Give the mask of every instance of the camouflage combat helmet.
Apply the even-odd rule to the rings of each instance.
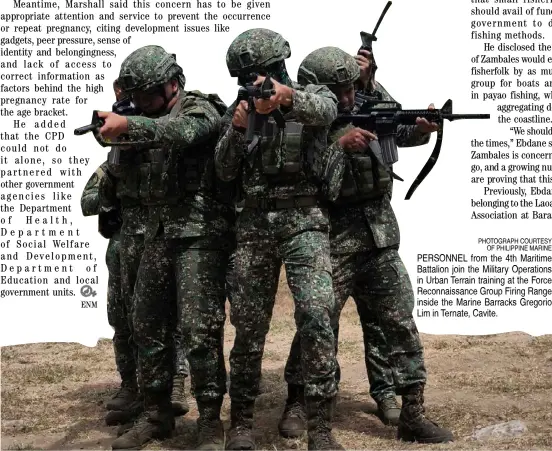
[[[226,57],[226,61],[231,77],[238,77],[240,73],[249,71],[253,72],[290,57],[291,51],[289,44],[281,35],[268,29],[256,28],[244,32],[234,39],[228,50]]]
[[[162,47],[154,45],[148,45],[140,48],[131,53],[122,63],[118,79],[119,84],[124,93],[128,93],[139,90],[144,91],[156,86],[162,85],[170,80],[177,77],[182,88],[185,86],[185,79],[182,68],[176,62],[176,55],[167,53]]]
[[[302,62],[299,68],[297,82],[304,86],[310,84],[334,86],[337,85],[347,85],[356,81],[360,75],[360,69],[354,57],[342,50],[336,47],[324,47],[311,52]]]

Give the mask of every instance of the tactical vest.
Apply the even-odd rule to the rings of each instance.
[[[142,161],[139,167],[140,178],[139,189],[139,195],[142,203],[146,205],[176,205],[180,200],[197,192],[205,182],[204,178],[209,160],[213,158],[214,150],[219,137],[214,133],[211,138],[196,145],[187,147],[183,152],[175,152],[169,145],[158,149],[153,149],[143,152],[141,156]],[[193,102],[193,97],[200,97],[208,100],[217,107],[218,113],[225,112],[226,106],[220,101],[222,105],[218,105],[219,97],[214,95],[204,95],[196,91],[186,94],[177,102],[168,115],[158,119],[161,131],[168,121],[178,115],[185,108],[193,112],[193,104],[185,105],[187,101]]]

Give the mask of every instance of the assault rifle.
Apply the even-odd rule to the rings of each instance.
[[[452,100],[447,100],[441,109],[409,110],[403,110],[399,103],[390,101],[384,101],[357,93],[356,102],[359,110],[352,114],[340,114],[335,122],[343,124],[350,124],[374,133],[378,136],[378,140],[381,147],[381,158],[380,163],[385,167],[398,161],[396,138],[397,129],[399,125],[416,125],[416,118],[423,118],[440,125],[437,135],[436,145],[429,159],[409,189],[405,198],[406,200],[410,199],[414,192],[431,170],[437,161],[440,152],[442,141],[444,120],[450,121],[466,119],[490,119],[490,114],[452,114]],[[381,104],[389,104],[389,107],[373,107]]]
[[[250,152],[258,145],[261,130],[269,115],[261,115],[257,113],[254,101],[256,99],[269,99],[275,92],[273,83],[269,76],[266,77],[260,86],[254,84],[259,74],[254,72],[243,77],[244,84],[240,88],[238,92],[237,102],[245,100],[248,104],[248,121],[245,136],[245,141],[248,146],[248,151]],[[274,119],[281,130],[285,128],[285,121],[283,115],[279,109],[270,112],[270,114]]]
[[[117,146],[126,146],[149,145],[155,144],[155,141],[132,141],[128,140],[118,141],[112,141],[103,138],[99,132],[99,129],[104,125],[105,121],[98,116],[98,110],[93,110],[92,117],[90,124],[78,128],[74,130],[74,135],[80,136],[90,132],[92,132],[97,142],[103,147],[109,147],[114,146],[110,151],[108,155],[108,162],[114,164],[119,164],[120,150]],[[132,102],[130,98],[125,98],[115,102],[112,106],[112,112],[124,116],[137,116],[142,114],[139,108]]]

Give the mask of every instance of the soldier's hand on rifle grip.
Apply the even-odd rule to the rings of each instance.
[[[433,122],[429,122],[427,119],[423,118],[417,118],[416,121],[417,126],[418,130],[422,133],[432,133],[438,130],[439,128],[439,124]],[[434,110],[435,108],[433,103],[432,103],[428,106],[428,110]]]
[[[266,115],[279,108],[280,105],[288,107],[292,105],[293,89],[272,79],[273,87],[275,93],[268,99],[255,99],[255,106],[258,113]],[[264,76],[258,76],[257,80],[253,84],[257,86],[261,86],[265,78]]]
[[[242,100],[236,107],[233,117],[232,122],[233,128],[243,131],[247,126],[248,106],[247,101]]]
[[[104,124],[99,131],[101,135],[105,138],[113,139],[123,134],[128,133],[128,122],[126,117],[118,115],[112,112],[103,112],[99,111],[97,116],[104,120]]]
[[[377,139],[377,136],[373,133],[363,129],[357,127],[351,130],[344,135],[339,139],[339,142],[344,151],[349,152],[360,152],[364,150],[369,147],[369,142]]]
[[[372,77],[372,53],[366,50],[361,49],[355,57],[360,69],[360,75],[359,79],[365,90],[368,86],[368,83],[373,82]],[[374,89],[374,86],[370,87]]]

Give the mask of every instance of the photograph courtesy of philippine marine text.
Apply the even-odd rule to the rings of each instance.
[[[333,2],[278,0],[2,0],[0,8],[0,263],[1,450],[285,450],[552,450],[552,0],[386,0]]]

